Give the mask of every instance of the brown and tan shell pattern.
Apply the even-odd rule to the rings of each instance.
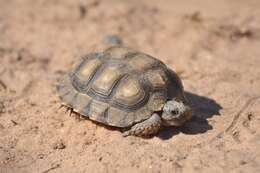
[[[83,58],[83,60],[64,76],[57,89],[62,104],[74,110],[74,111],[95,121],[112,126],[121,127],[128,127],[138,122],[148,119],[154,111],[161,111],[167,99],[170,99],[174,97],[177,99],[183,99],[183,90],[182,85],[177,75],[171,71],[160,61],[146,54],[123,47],[111,47],[103,52],[90,54]]]

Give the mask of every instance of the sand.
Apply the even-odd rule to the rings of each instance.
[[[95,0],[85,1],[55,0],[49,1],[45,0],[0,0],[0,173],[41,173],[130,172],[178,172],[247,172],[256,173],[260,172],[260,29],[260,0],[220,0],[216,1],[198,0],[186,0],[182,1],[172,0],[138,0],[125,1],[115,0]],[[103,127],[88,120],[81,120],[69,115],[62,109],[58,110],[59,104],[55,88],[58,80],[81,56],[94,51],[99,51],[109,46],[104,39],[112,35],[117,35],[125,45],[152,55],[160,59],[177,72],[182,79],[187,97],[191,102],[195,110],[194,117],[182,127],[163,128],[156,136],[147,139],[132,137],[123,138],[121,132],[117,130]]]

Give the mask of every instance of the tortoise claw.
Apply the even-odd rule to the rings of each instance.
[[[60,105],[57,110],[59,110],[64,107],[66,107],[64,105]]]

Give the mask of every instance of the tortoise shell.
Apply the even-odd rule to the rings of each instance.
[[[76,112],[93,120],[107,125],[119,127],[128,127],[145,120],[149,118],[153,112],[161,111],[167,100],[174,98],[178,100],[184,100],[183,87],[179,77],[172,71],[161,61],[149,55],[128,48],[116,46],[118,47],[112,47],[100,53],[93,53],[87,55],[64,76],[57,88],[58,93],[62,104],[72,109]]]

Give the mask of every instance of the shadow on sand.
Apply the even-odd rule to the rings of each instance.
[[[194,110],[193,116],[191,120],[183,125],[182,127],[168,127],[160,131],[157,136],[158,137],[164,140],[170,139],[173,136],[181,132],[182,133],[193,135],[195,134],[204,133],[209,130],[213,129],[213,127],[209,124],[207,119],[213,117],[211,116],[220,115],[219,111],[222,109],[221,105],[216,102],[215,100],[202,96],[197,95],[189,92],[185,92],[185,94],[187,98],[191,104]]]

